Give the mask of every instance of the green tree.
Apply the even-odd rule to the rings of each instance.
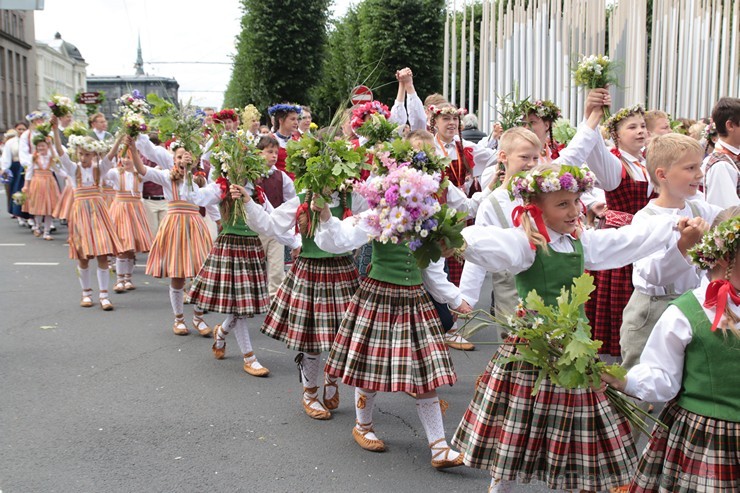
[[[327,14],[330,0],[242,0],[243,13],[232,75],[225,96],[224,106],[241,107],[250,102],[262,110],[275,103],[284,101],[307,103],[310,89],[320,80],[326,35]]]

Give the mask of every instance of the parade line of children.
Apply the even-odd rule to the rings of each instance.
[[[311,191],[296,190],[286,169],[286,143],[311,130],[309,108],[281,103],[268,109],[274,132],[258,135],[260,114],[251,106],[242,123],[271,170],[262,181],[224,184],[209,174],[208,151],[199,164],[174,134],[168,150],[147,134],[112,137],[101,128],[65,147],[58,117],[49,118],[51,132],[39,131],[46,117],[37,111],[28,116],[30,127],[6,143],[2,157],[3,176],[12,195],[20,192],[26,199],[8,206],[10,214],[44,240],[52,240],[53,219],[67,219],[70,258],[77,262],[82,307],[93,307],[90,261],[95,260],[99,307],[106,312],[115,309],[109,290],[109,262],[115,259],[115,294],[133,291],[136,256],[149,253],[145,274],[168,279],[175,335],[189,335],[183,304],[193,303],[192,328],[209,341],[214,358],[225,359],[228,333],[234,332],[245,373],[260,378],[271,374],[254,353],[247,321],[265,313],[260,331],[294,351],[303,389],[298,405],[310,418],[327,421],[340,406],[341,383],[354,388],[355,427],[345,434],[367,451],[384,452],[383,431],[373,412],[378,393],[404,392],[414,397],[435,469],[465,466],[490,471],[489,492],[506,492],[516,483],[543,482],[549,489],[579,491],[740,491],[740,326],[740,267],[737,260],[740,235],[740,98],[721,98],[711,115],[719,139],[710,146],[671,131],[665,114],[633,106],[614,113],[600,132],[603,108],[611,103],[608,90],[589,91],[582,120],[567,146],[554,141],[551,127],[561,112],[550,100],[523,105],[523,125],[492,136],[479,146],[461,137],[463,112],[436,94],[423,103],[415,92],[410,68],[396,73],[400,91],[388,119],[411,126],[407,139],[414,152],[447,160],[450,185],[434,199],[467,216],[463,247],[421,270],[408,245],[372,241],[369,203],[356,191],[335,192],[328,203],[319,205]],[[584,313],[594,323],[594,338],[604,342],[603,353],[619,357],[628,371],[625,380],[605,373],[599,388],[566,389],[546,379],[540,383],[532,365],[510,361],[520,352],[522,339],[507,335],[471,389],[472,399],[449,443],[443,420],[443,388],[458,381],[449,348],[473,349],[458,323],[476,306],[487,271],[493,274],[492,312],[503,318],[534,289],[548,306],[586,270],[595,274],[596,290]],[[637,449],[639,434],[605,397],[606,384],[644,402],[668,402],[642,456]],[[143,197],[146,183],[157,185],[167,212],[154,228]],[[345,140],[365,143],[353,133],[367,116],[349,112],[341,127]],[[239,126],[239,114],[232,109],[208,115],[231,131]],[[220,221],[236,201],[244,201],[245,216],[232,221]],[[294,259],[287,273],[274,271],[285,246]],[[372,264],[361,276],[356,253],[365,249]],[[204,318],[205,311],[225,317],[211,328]],[[187,179],[192,165],[206,170],[196,179]],[[587,208],[599,228],[585,225]],[[376,162],[368,181],[384,172]],[[108,205],[103,187],[115,191]],[[107,148],[97,143],[110,137]]]

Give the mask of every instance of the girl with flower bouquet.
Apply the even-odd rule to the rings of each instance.
[[[117,138],[108,154],[104,157],[103,162],[110,165],[112,169],[107,173],[106,178],[113,186],[116,191],[116,197],[110,208],[110,216],[117,234],[122,244],[122,249],[116,260],[116,268],[117,280],[114,286],[114,291],[120,293],[135,289],[132,279],[135,262],[135,254],[149,252],[153,241],[152,235],[148,225],[142,200],[143,180],[137,171],[134,162],[134,152],[130,149],[126,149],[126,153],[118,155],[119,147],[123,138],[122,134]],[[114,158],[119,162],[119,166],[113,166]],[[136,152],[136,159],[140,158]]]
[[[740,461],[738,457],[740,430],[740,361],[737,356],[740,349],[740,331],[737,326],[740,316],[740,264],[737,260],[740,243],[740,207],[731,207],[718,215],[713,227],[689,253],[696,265],[710,272],[698,288],[687,292],[672,303],[659,319],[650,336],[638,364],[628,371],[625,379],[603,374],[602,379],[619,390],[643,400],[667,402],[659,418],[665,427],[656,426],[639,464],[630,486],[630,492],[689,491],[736,492],[740,483]]]
[[[515,358],[526,341],[511,336],[498,350],[477,382],[474,396],[458,428],[453,443],[462,449],[467,466],[489,470],[492,476],[491,491],[508,491],[513,480],[527,483],[534,479],[543,481],[552,489],[599,491],[627,484],[636,461],[636,451],[629,425],[624,417],[615,413],[603,394],[588,388],[569,389],[556,385],[546,378],[539,383],[536,368],[526,363],[501,363],[508,358]],[[522,299],[535,289],[546,305],[557,306],[561,289],[568,286],[587,269],[595,270],[612,268],[631,263],[662,248],[671,239],[677,220],[673,216],[654,216],[644,223],[615,230],[583,230],[580,224],[580,195],[594,187],[595,177],[588,169],[569,166],[539,165],[532,170],[513,177],[509,186],[512,197],[523,202],[513,210],[513,229],[503,229],[493,226],[471,226],[463,230],[465,259],[493,271],[505,270],[514,274],[517,292]],[[678,228],[684,227],[688,218],[680,218]]]
[[[95,164],[96,154],[93,139],[89,137],[77,148],[76,152],[79,163],[72,162],[61,144],[57,117],[52,115],[51,122],[54,134],[54,144],[60,160],[60,165],[67,176],[73,178],[74,200],[69,219],[69,246],[70,258],[77,260],[79,279],[82,291],[81,307],[91,307],[93,303],[89,266],[90,259],[97,259],[97,277],[99,289],[99,302],[104,311],[114,310],[108,295],[109,276],[108,267],[108,255],[116,255],[122,251],[122,245],[114,229],[100,190],[100,186],[103,178],[110,168],[110,163],[103,162]]]
[[[43,239],[49,241],[54,240],[50,233],[53,222],[53,213],[60,199],[59,188],[54,173],[58,165],[58,159],[51,148],[50,142],[45,134],[37,134],[31,139],[35,149],[32,155],[32,164],[25,172],[25,183],[22,191],[28,194],[28,203],[27,207],[28,213],[34,216],[36,222],[32,232],[37,238],[42,236],[41,228],[43,224]]]
[[[174,154],[165,156],[155,150],[145,156],[164,169],[152,168],[144,165],[137,153],[139,142],[150,142],[146,136],[142,135],[135,141],[129,136],[124,137],[126,146],[131,149],[135,168],[144,181],[151,181],[161,186],[168,204],[168,211],[158,230],[151,247],[146,268],[146,274],[159,278],[170,277],[169,296],[174,315],[173,334],[178,335],[189,335],[189,330],[185,324],[183,312],[185,279],[196,275],[200,270],[212,246],[212,241],[206,225],[199,211],[199,207],[205,205],[206,196],[190,176],[194,160],[192,153],[176,143],[171,146]],[[203,318],[203,311],[196,303],[192,321],[194,327],[201,336],[208,337],[213,333]],[[171,164],[171,169],[166,168]],[[163,148],[164,154],[168,154]]]
[[[321,209],[320,225],[314,240],[319,248],[332,254],[343,254],[364,245],[371,238],[380,238],[389,242],[373,241],[372,266],[367,277],[362,279],[359,288],[350,301],[326,363],[325,372],[349,385],[355,386],[355,409],[357,421],[352,433],[356,442],[364,449],[377,452],[385,450],[385,443],[374,433],[373,422],[374,402],[377,392],[404,392],[415,394],[418,413],[424,427],[432,454],[432,466],[436,468],[456,467],[462,464],[461,456],[446,443],[441,409],[435,388],[457,381],[443,335],[443,327],[429,295],[462,313],[472,310],[461,298],[458,289],[445,278],[442,259],[421,269],[418,265],[407,239],[413,236],[407,228],[415,228],[418,218],[433,215],[441,208],[435,200],[428,200],[439,192],[440,172],[429,174],[409,169],[409,163],[398,161],[385,152],[376,157],[376,176],[367,183],[368,196],[394,179],[405,177],[397,186],[386,189],[389,201],[407,204],[419,204],[409,208],[395,207],[389,215],[382,212],[386,207],[380,204],[381,197],[376,197],[379,207],[342,220],[332,214],[328,206]],[[428,232],[436,227],[429,219],[418,227]],[[391,231],[393,224],[406,232],[397,234]]]
[[[205,187],[206,204],[220,204],[222,229],[196,278],[188,294],[188,299],[211,311],[227,314],[225,321],[214,326],[212,351],[215,359],[224,359],[226,349],[225,336],[233,330],[243,357],[243,370],[254,377],[267,377],[269,369],[261,365],[254,353],[248,329],[247,319],[266,312],[269,302],[264,251],[257,232],[250,228],[251,216],[246,212],[241,198],[255,196],[260,209],[273,210],[263,190],[253,184],[268,172],[267,162],[257,149],[248,144],[246,134],[241,130],[237,132],[225,132],[217,142],[211,157],[213,165],[212,175],[216,180]],[[291,236],[282,242],[293,241]]]

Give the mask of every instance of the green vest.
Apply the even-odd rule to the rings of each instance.
[[[233,223],[222,219],[222,230],[218,236],[230,234],[241,236],[255,237],[259,235],[249,228],[246,224],[243,217],[237,217]]]
[[[575,251],[570,253],[560,253],[553,250],[548,246],[548,254],[541,247],[537,248],[535,259],[531,267],[515,276],[515,281],[517,292],[520,298],[525,299],[529,291],[536,290],[546,305],[556,306],[558,297],[563,287],[570,287],[574,279],[584,273],[584,260],[582,242],[574,239],[573,244]]]
[[[671,303],[681,310],[690,323],[692,330],[692,340],[686,347],[681,391],[676,405],[699,415],[732,422],[740,422],[740,374],[737,362],[740,357],[740,340],[732,334],[724,335],[721,330],[711,331],[712,324],[692,291],[689,291]]]
[[[367,277],[380,281],[403,286],[414,286],[422,284],[422,280],[421,271],[417,265],[416,260],[407,244],[394,244],[390,243],[384,244],[373,240],[372,245],[371,268]]]
[[[328,258],[341,257],[349,255],[351,253],[338,254],[334,254],[321,250],[316,244],[313,237],[308,237],[301,234],[302,243],[300,257],[307,258]],[[336,218],[342,219],[344,212],[344,208],[342,205],[342,201],[340,199],[338,206],[329,208],[332,214]],[[346,193],[345,196],[346,204],[347,208],[351,210],[352,204],[352,198],[351,193]],[[305,193],[298,194],[301,204],[305,202]]]

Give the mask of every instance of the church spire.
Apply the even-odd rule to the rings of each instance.
[[[142,54],[140,38],[140,33],[138,39],[137,58],[134,67],[136,70],[135,75],[140,76],[145,75],[143,68],[144,64]]]

